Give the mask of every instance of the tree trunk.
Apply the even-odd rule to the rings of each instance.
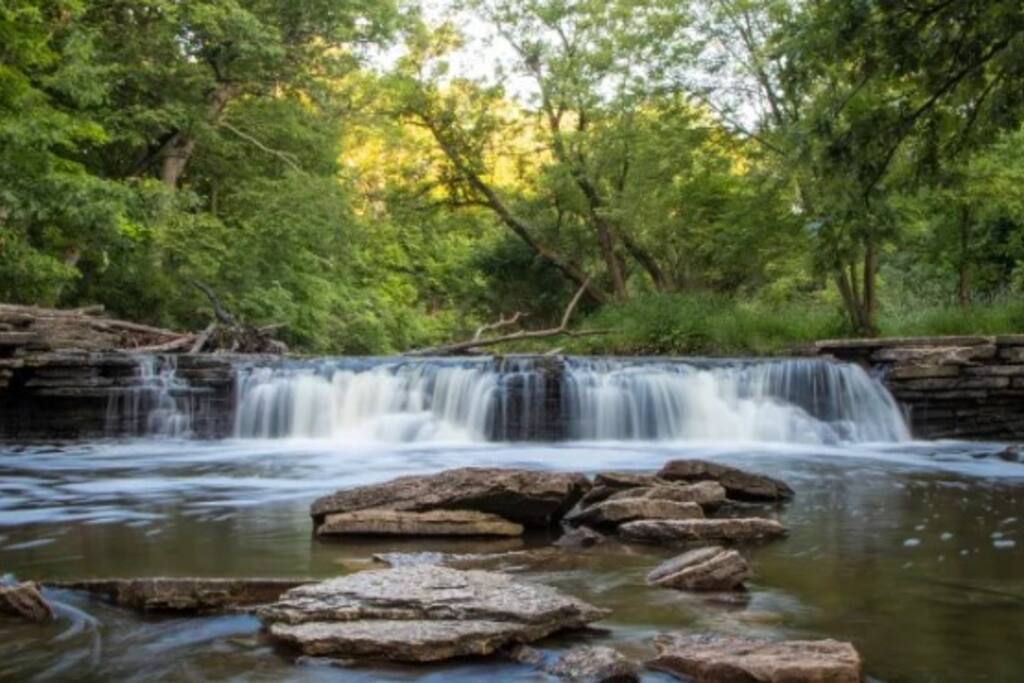
[[[863,331],[871,336],[875,336],[877,332],[877,315],[878,311],[877,286],[878,257],[876,240],[873,235],[869,235],[866,240],[863,273],[863,313],[862,317]]]
[[[970,243],[971,218],[969,207],[964,207],[961,212],[960,229],[960,250],[958,270],[957,299],[960,306],[968,309],[971,305],[972,274],[971,272]]]
[[[169,142],[165,147],[161,165],[161,179],[163,183],[173,188],[177,188],[189,162],[195,150],[195,139],[191,134],[185,131],[179,131],[174,134]],[[219,119],[233,94],[231,86],[224,84],[219,84],[207,97],[207,109],[206,114],[208,122],[214,123]]]

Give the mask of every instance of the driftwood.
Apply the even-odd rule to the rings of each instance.
[[[608,334],[611,330],[598,329],[586,330],[570,330],[569,322],[589,284],[589,277],[583,283],[570,301],[557,327],[534,330],[521,330],[517,332],[482,338],[484,332],[509,326],[518,322],[523,315],[519,312],[507,319],[502,316],[497,322],[482,326],[477,330],[472,339],[438,346],[408,351],[404,355],[415,356],[438,356],[474,353],[477,348],[531,339],[538,339],[559,336],[577,337]]]
[[[163,353],[184,352],[191,353],[223,351],[245,353],[285,353],[288,346],[272,337],[280,325],[254,327],[246,324],[227,311],[211,288],[201,283],[193,283],[210,299],[216,320],[199,332],[180,332],[107,317],[102,306],[90,306],[73,309],[50,309],[31,306],[0,304],[0,356],[14,356],[63,349],[76,349],[88,351],[110,351],[119,350],[146,353]]]
[[[179,332],[106,317],[102,305],[64,310],[6,304],[0,304],[0,345],[13,348],[14,352],[73,348],[91,351],[102,351],[119,349],[150,350],[174,349],[183,346],[188,335]]]
[[[246,324],[227,310],[212,288],[198,280],[191,280],[192,284],[204,294],[211,303],[215,320],[201,332],[191,336],[189,353],[193,354],[205,351],[225,351],[233,353],[258,353],[281,354],[288,352],[287,345],[271,336],[281,325],[272,325],[257,327]]]

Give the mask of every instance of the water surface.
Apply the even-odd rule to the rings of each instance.
[[[706,457],[782,477],[798,491],[792,504],[758,511],[779,518],[792,529],[788,539],[748,551],[756,576],[746,600],[726,603],[644,585],[643,576],[671,551],[615,544],[523,571],[524,576],[557,586],[614,612],[598,632],[545,643],[552,652],[582,641],[610,643],[638,656],[648,655],[647,638],[661,631],[716,631],[780,637],[830,637],[852,641],[863,655],[869,675],[883,681],[1024,681],[1024,466],[992,458],[999,445],[914,442],[844,446],[711,442],[520,444],[378,444],[358,447],[330,441],[266,440],[211,442],[152,440],[0,448],[0,572],[35,580],[158,575],[327,577],[368,567],[374,551],[432,549],[471,553],[514,549],[521,541],[397,541],[324,542],[312,538],[307,506],[313,498],[339,488],[464,465],[533,467],[593,472],[605,469],[652,470],[673,457]],[[0,680],[436,680],[538,680],[530,667],[490,660],[423,667],[332,668],[293,662],[294,656],[267,645],[253,617],[145,618],[69,592],[50,591],[62,614],[57,623],[37,627],[0,621]],[[542,545],[550,539],[531,537],[521,543]]]

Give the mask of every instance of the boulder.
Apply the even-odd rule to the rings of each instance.
[[[580,499],[578,507],[585,507],[605,500],[614,494],[638,488],[644,488],[667,483],[653,474],[632,472],[603,472],[595,475],[593,487]]]
[[[649,584],[672,588],[696,591],[724,591],[741,589],[744,582],[751,574],[748,564],[737,551],[715,546],[691,550],[673,558],[658,566],[648,574],[647,580]]]
[[[766,501],[789,500],[795,493],[785,482],[763,475],[748,472],[735,468],[703,460],[674,460],[665,464],[658,474],[660,478],[672,481],[716,481],[724,487],[729,498],[746,501]]]
[[[682,679],[696,683],[858,683],[862,680],[862,667],[860,656],[851,644],[832,640],[774,642],[729,636],[709,635],[687,636],[672,635],[655,637],[654,642],[658,655],[646,663],[650,668],[666,672]]]
[[[0,586],[0,615],[8,615],[32,622],[42,622],[51,620],[55,618],[54,610],[42,595],[37,584],[33,582],[24,582],[13,585]]]
[[[681,502],[651,498],[622,498],[606,500],[586,508],[575,510],[565,518],[570,524],[596,526],[615,526],[630,521],[644,519],[703,519],[703,510],[696,502]]]
[[[147,612],[174,612],[194,614],[208,614],[248,608],[273,602],[288,590],[310,582],[310,580],[267,578],[182,578],[159,577],[131,579],[104,579],[48,583],[51,587],[88,592],[103,597],[116,605]]]
[[[549,668],[548,672],[562,680],[577,683],[631,683],[640,680],[640,670],[639,665],[612,648],[600,646],[586,646],[572,649]]]
[[[311,515],[318,527],[327,515],[358,511],[372,508],[414,512],[433,510],[471,510],[493,514],[528,527],[546,527],[558,521],[583,495],[590,487],[590,482],[581,474],[518,469],[482,468],[460,468],[429,475],[406,476],[381,484],[342,490],[317,500],[312,504]]]
[[[726,501],[726,489],[715,481],[701,481],[693,484],[685,484],[664,482],[648,487],[629,489],[613,493],[608,499],[613,500],[624,498],[647,498],[661,500],[667,500],[681,503],[690,502],[696,503],[706,510],[714,510]]]
[[[618,533],[623,540],[646,543],[707,542],[746,542],[781,537],[787,533],[786,528],[778,521],[761,518],[726,518],[721,519],[665,520],[642,520],[625,523],[618,528]]]
[[[544,585],[521,582],[501,573],[420,565],[390,569],[366,571],[290,590],[276,603],[262,607],[258,613],[273,639],[297,647],[304,655],[353,657],[413,662],[428,662],[469,655],[485,655],[505,646],[534,641],[564,629],[578,629],[608,613]]]
[[[317,535],[377,535],[432,536],[520,536],[523,532],[522,525],[508,521],[496,515],[468,510],[432,510],[424,512],[408,512],[379,509],[368,509],[350,512],[326,515],[323,522],[316,529]]]

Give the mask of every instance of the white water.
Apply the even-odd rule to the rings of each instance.
[[[722,440],[796,443],[885,442],[909,440],[910,434],[899,408],[887,390],[856,365],[799,359],[703,366],[679,362],[625,362],[614,360],[571,359],[564,399],[569,407],[571,437],[578,440]]]
[[[334,438],[361,442],[458,441],[485,441],[497,397],[498,375],[484,364],[460,365],[440,365],[426,362],[418,363],[347,364],[343,361],[326,361],[313,366],[244,369],[239,371],[236,435],[244,437],[269,438],[273,437]]]
[[[570,439],[574,440],[735,441],[817,444],[905,441],[911,436],[897,405],[884,387],[857,366],[818,360],[784,360],[717,362],[566,358],[561,397],[551,401],[549,382],[540,361],[451,360],[327,360],[288,366],[238,369],[236,436],[251,438],[289,437],[338,440],[352,443]],[[554,436],[543,428],[560,424],[563,433]]]
[[[191,435],[193,404],[190,386],[176,376],[177,366],[175,357],[139,356],[133,385],[114,394],[108,402],[107,411],[107,431],[113,434],[124,433],[170,437],[183,437]]]

